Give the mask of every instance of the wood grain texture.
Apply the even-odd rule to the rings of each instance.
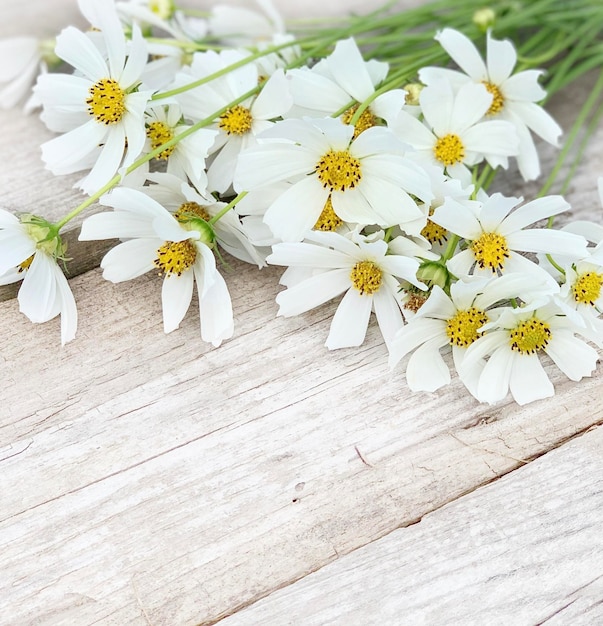
[[[220,626],[254,626],[258,624],[278,624],[282,626],[301,626],[403,624],[523,625],[600,624],[603,618],[603,545],[599,539],[603,515],[603,429],[598,428],[484,488],[478,490],[425,517],[417,524],[397,531],[333,563],[231,617],[220,622]]]
[[[0,302],[0,560],[0,624],[195,624],[215,621],[346,554],[521,466],[602,420],[600,372],[581,384],[570,383],[548,366],[558,392],[556,397],[521,409],[510,404],[484,408],[468,397],[458,379],[438,394],[410,394],[399,371],[388,372],[386,351],[376,328],[371,327],[363,348],[329,353],[323,346],[335,307],[332,303],[296,319],[275,318],[279,268],[258,271],[234,261],[225,276],[234,301],[236,336],[216,350],[200,342],[197,308],[194,304],[179,330],[167,336],[162,333],[159,278],[149,275],[118,287],[103,281],[97,269],[71,279],[81,319],[77,340],[59,349],[59,320],[38,327],[19,314],[16,300]],[[46,135],[37,119],[13,111],[0,116],[8,156],[1,172],[3,206],[16,210],[48,209],[50,217],[61,215],[81,200],[69,177],[54,178],[42,169],[36,148]],[[600,215],[594,180],[603,170],[600,129],[568,194],[582,217]],[[70,21],[75,12],[71,0],[57,0],[50,15],[47,3],[32,0],[27,6],[12,4],[0,36],[21,25],[31,9],[31,27],[43,28],[46,19]],[[564,96],[551,104],[565,129],[572,123],[576,104]],[[497,184],[508,192],[518,191],[516,174],[511,173]],[[328,5],[342,12],[350,6],[344,1]],[[301,4],[282,3],[284,9],[301,10]],[[575,98],[588,89],[589,81],[583,81]]]

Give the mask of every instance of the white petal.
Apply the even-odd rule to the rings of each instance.
[[[548,397],[554,396],[554,388],[542,366],[537,354],[519,355],[514,359],[509,385],[512,396],[519,405],[524,405],[530,402]]]
[[[280,243],[273,246],[272,254],[267,259],[268,263],[275,265],[331,269],[343,268],[347,265],[351,266],[350,260],[349,256],[337,250],[333,250],[328,248],[307,243]]]
[[[504,83],[502,96],[507,100],[537,102],[542,100],[546,95],[546,91],[542,88],[538,82],[538,78],[544,73],[540,70],[526,70],[509,77]]]
[[[570,209],[570,204],[561,196],[554,195],[538,198],[529,202],[518,208],[507,216],[502,222],[499,231],[502,235],[507,235],[513,232],[518,231],[533,223],[561,213]]]
[[[477,49],[470,39],[458,31],[450,28],[446,28],[435,36],[442,46],[455,62],[475,81],[481,81],[487,79],[487,73],[486,66]]]
[[[441,355],[439,350],[441,346],[439,341],[436,339],[427,342],[418,348],[410,357],[406,370],[406,377],[408,385],[412,391],[422,391],[433,392],[442,387],[450,383],[450,372],[448,367]]]
[[[43,253],[36,253],[19,290],[18,298],[20,311],[35,323],[44,323],[56,315],[55,305],[57,284],[52,266],[55,261]]]
[[[566,376],[572,380],[578,381],[587,376],[591,376],[596,367],[596,363],[598,360],[598,355],[596,350],[582,341],[573,336],[569,331],[565,331],[561,329],[554,329],[552,337],[545,350],[546,352]]]
[[[24,233],[16,229],[0,231],[0,275],[4,274],[9,270],[15,268],[30,257],[36,250],[36,245],[34,241]]]
[[[275,236],[284,241],[300,241],[309,230],[313,227],[320,216],[329,195],[329,191],[322,188],[317,178],[313,176],[305,179],[295,184],[281,195],[267,210],[264,217],[264,222],[268,225]]]
[[[123,71],[119,77],[119,82],[122,87],[126,89],[130,87],[139,81],[147,61],[147,50],[145,41],[141,34],[139,26],[134,24],[132,30],[132,37],[129,49],[129,55]]]
[[[278,69],[267,81],[254,102],[251,109],[253,119],[271,120],[283,115],[293,105],[293,99],[288,90],[287,80],[282,69]]]
[[[350,288],[344,296],[334,316],[330,327],[330,331],[325,345],[330,350],[361,345],[365,338],[372,307],[372,297],[360,294],[356,289]]]
[[[430,218],[433,222],[462,237],[469,240],[477,239],[482,233],[482,229],[480,223],[471,207],[465,203],[460,203],[452,198],[448,197],[442,205],[436,209],[434,213]]]
[[[162,286],[162,303],[164,332],[169,333],[178,328],[188,309],[192,298],[194,279],[194,275],[193,271],[189,269],[180,276],[172,275],[168,275],[164,278]]]
[[[444,80],[422,88],[419,98],[422,112],[426,121],[433,130],[435,135],[439,137],[443,136],[450,132],[453,106],[454,106],[454,94],[451,85]]]
[[[89,216],[84,220],[79,237],[80,241],[118,238],[148,238],[157,236],[153,228],[151,220],[144,216],[128,211],[105,212]]]
[[[553,229],[535,228],[512,233],[506,237],[510,249],[525,252],[535,252],[546,253],[554,255],[558,254],[574,256],[578,258],[587,256],[587,240],[580,236],[565,232],[559,231]]]
[[[88,175],[79,184],[80,188],[90,195],[100,190],[116,173],[123,158],[124,153],[125,141],[124,129],[119,124],[109,129],[106,141],[94,166]]]
[[[415,317],[406,325],[397,332],[389,348],[390,353],[389,360],[389,365],[392,369],[406,355],[414,350],[423,343],[433,340],[437,340],[439,347],[444,346],[449,342],[446,333],[446,322],[442,320]]]
[[[463,135],[462,140],[467,150],[485,155],[504,156],[513,156],[517,154],[519,142],[515,128],[512,123],[502,120],[499,121],[495,120],[478,123],[467,130]]]
[[[104,78],[108,78],[109,71],[106,62],[96,46],[86,35],[74,27],[70,26],[63,30],[57,38],[55,53],[59,57],[78,70],[94,83]]]
[[[481,83],[468,83],[460,88],[455,98],[452,112],[451,123],[449,130],[459,135],[463,134],[468,128],[476,124],[485,114],[488,110],[492,102],[492,96]]]
[[[374,86],[367,69],[366,64],[353,38],[347,39],[338,41],[333,52],[326,58],[326,62],[332,74],[339,85],[358,102],[362,102],[374,92]],[[387,72],[387,63],[380,63],[384,77]]]
[[[103,276],[105,279],[115,283],[121,282],[135,278],[149,271],[155,267],[154,261],[157,257],[157,252],[159,248],[164,242],[157,239],[134,239],[122,243],[113,248],[106,254],[101,263],[101,268],[103,268]]]
[[[213,284],[203,297],[199,291],[200,320],[201,328],[201,336],[203,340],[212,343],[213,347],[218,347],[222,341],[232,337],[234,330],[234,326],[231,299],[225,282],[222,276],[216,271]]]
[[[54,261],[52,265],[55,276],[57,288],[57,296],[59,300],[61,319],[61,341],[63,345],[74,339],[77,331],[78,317],[76,303],[68,282],[62,271]]]
[[[373,295],[373,303],[376,316],[382,335],[387,346],[390,345],[396,333],[404,325],[402,314],[395,298],[395,294],[390,291],[385,284]]]
[[[341,294],[350,287],[350,269],[340,269],[339,270],[327,271],[311,277],[280,293],[276,297],[276,301],[279,306],[278,315],[288,317],[305,312],[322,304]]]
[[[86,168],[86,157],[98,149],[98,145],[104,143],[108,128],[92,119],[85,124],[51,140],[41,145],[42,156],[47,168],[55,174],[66,174],[76,172]]]
[[[562,129],[546,111],[541,107],[534,103],[528,102],[514,102],[512,105],[513,112],[520,117],[527,126],[536,134],[549,143],[556,146],[562,133]]]
[[[499,348],[493,352],[485,365],[479,380],[477,388],[477,399],[481,402],[485,402],[492,404],[499,402],[505,398],[509,390],[510,379],[516,355],[508,345]],[[484,339],[480,339],[468,348],[470,349]],[[466,358],[470,355],[468,351]]]
[[[489,31],[487,37],[487,67],[489,80],[495,85],[499,85],[509,78],[515,66],[517,59],[517,55],[513,44],[507,40],[495,40]]]

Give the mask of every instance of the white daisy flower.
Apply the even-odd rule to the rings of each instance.
[[[63,345],[74,338],[77,330],[77,311],[75,301],[67,280],[57,263],[57,258],[62,257],[64,250],[58,234],[53,235],[51,225],[41,218],[28,214],[21,215],[20,219],[5,210],[0,209],[0,286],[24,280],[18,294],[19,310],[35,323],[43,323],[61,314],[61,341]]]
[[[353,140],[354,128],[331,118],[319,120],[307,118],[303,120],[284,120],[262,134],[262,144],[241,153],[235,175],[235,189],[249,191],[284,181],[292,183],[289,189],[270,205],[263,218],[276,237],[284,241],[299,241],[316,225],[329,201],[336,216],[347,222],[366,225],[375,224],[384,227],[399,225],[409,234],[419,234],[427,220],[410,194],[425,202],[430,202],[432,197],[429,179],[424,170],[405,156],[405,146],[385,127],[369,128]]]
[[[452,274],[459,277],[472,273],[479,275],[490,276],[497,273],[520,272],[545,276],[552,284],[556,283],[544,269],[524,256],[520,252],[576,255],[581,258],[585,256],[587,243],[583,237],[571,233],[545,228],[525,229],[530,225],[568,210],[571,206],[560,196],[546,196],[519,206],[522,202],[522,198],[507,197],[497,193],[484,200],[460,203],[453,199],[449,199],[435,211],[430,220],[470,242],[467,248],[458,253],[447,262],[447,267]]]
[[[256,144],[255,136],[273,125],[272,120],[280,117],[292,105],[283,71],[278,69],[266,82],[258,95],[249,97],[236,106],[231,106],[211,127],[219,131],[211,152],[216,153],[208,169],[209,186],[212,191],[225,192],[231,185],[238,155],[243,149]],[[203,120],[213,115],[258,86],[259,76],[257,66],[251,62],[208,83],[180,94],[176,97],[186,117],[194,121]],[[174,88],[182,87],[196,80],[210,75],[246,58],[247,53],[227,49],[219,54],[212,51],[196,54],[189,70],[176,76]]]
[[[537,283],[531,275],[509,273],[501,277],[485,278],[464,281],[460,280],[451,285],[449,297],[438,285],[434,286],[428,298],[409,322],[397,332],[390,348],[389,364],[392,368],[407,355],[412,353],[406,368],[406,377],[409,388],[413,391],[435,391],[450,382],[450,370],[439,352],[444,346],[451,346],[454,363],[458,372],[468,347],[481,336],[481,328],[497,313],[489,310],[494,304],[512,298],[523,298],[546,292],[550,287],[543,282]],[[469,389],[473,388],[482,363],[476,362],[476,367],[464,372],[463,382]]]
[[[256,45],[263,40],[270,39],[276,34],[281,34],[285,32],[285,25],[282,17],[270,0],[255,0],[261,12],[249,8],[235,7],[224,4],[217,4],[212,8],[208,21],[210,35],[218,39],[225,44],[236,47],[244,47]]]
[[[287,290],[278,294],[276,300],[279,305],[279,314],[287,317],[303,313],[345,293],[332,321],[329,334],[325,345],[330,349],[358,346],[364,341],[371,312],[374,309],[384,341],[389,345],[396,332],[403,324],[399,292],[399,279],[405,280],[420,288],[425,288],[424,284],[417,280],[416,273],[420,263],[417,259],[388,253],[388,244],[377,235],[367,238],[358,236],[355,241],[336,233],[328,232],[312,232],[307,235],[305,242],[276,244],[267,260],[271,264],[300,268],[308,273],[290,281]]]
[[[542,100],[547,95],[537,81],[543,72],[538,70],[522,71],[512,74],[517,62],[517,53],[512,43],[507,40],[500,41],[492,38],[489,31],[487,37],[487,54],[485,63],[476,47],[470,39],[460,32],[447,27],[435,37],[451,57],[460,67],[465,74],[452,70],[434,67],[423,68],[419,73],[420,78],[425,84],[430,85],[444,77],[450,79],[459,86],[468,82],[483,84],[492,96],[492,102],[486,113],[487,118],[506,120],[513,124],[519,138],[518,167],[525,180],[536,179],[540,173],[539,159],[530,130],[549,143],[556,146],[562,131],[560,127],[546,111],[536,103]]]
[[[216,130],[202,128],[186,137],[173,146],[167,148],[160,153],[155,158],[166,163],[167,172],[184,180],[188,178],[202,194],[206,191],[208,183],[206,171],[206,159],[218,133]],[[150,106],[145,115],[147,141],[143,152],[149,152],[188,130],[190,125],[183,123],[181,110],[178,104]],[[146,163],[140,170],[148,172],[150,166]]]
[[[53,52],[54,46],[54,41],[41,41],[33,37],[20,36],[12,38],[0,39],[0,57],[3,61],[0,65],[0,108],[7,109],[14,107],[31,95],[32,86],[40,72],[46,72],[47,64],[58,61]]]
[[[138,27],[134,27],[128,55],[126,59],[126,40],[112,3],[94,1],[89,3],[96,12],[94,17],[100,25],[108,59],[106,59],[88,36],[74,27],[68,27],[57,38],[56,55],[76,68],[77,74],[46,74],[39,77],[34,91],[43,105],[42,119],[51,130],[64,134],[42,145],[42,155],[48,169],[57,174],[66,174],[92,168],[90,173],[78,184],[87,193],[92,193],[108,182],[116,173],[121,165],[129,167],[140,154],[145,143],[144,110],[151,92],[136,92],[146,63],[147,53],[144,41]]]
[[[132,279],[154,269],[163,273],[162,300],[164,330],[167,334],[178,328],[190,305],[194,284],[196,282],[200,309],[201,338],[216,347],[233,335],[233,318],[231,300],[224,280],[217,270],[212,249],[213,237],[211,230],[203,219],[187,216],[182,222],[154,200],[140,191],[126,188],[118,188],[102,198],[102,203],[115,209],[114,211],[96,214],[87,218],[82,225],[80,240],[91,240],[111,238],[126,239],[106,254],[101,263],[105,279],[116,283]]]
[[[485,159],[494,166],[500,164],[500,157],[515,156],[518,150],[518,140],[515,128],[510,122],[501,120],[481,121],[491,105],[492,96],[483,85],[471,83],[464,85],[455,94],[449,81],[440,80],[422,89],[419,98],[425,123],[403,110],[390,126],[401,139],[415,148],[417,157],[445,169],[449,176],[459,179],[465,185],[471,184],[471,176],[467,166],[473,166]]]
[[[344,123],[351,123],[361,103],[372,97],[378,85],[384,81],[389,69],[389,64],[373,60],[365,61],[353,38],[338,41],[333,52],[310,68],[291,69],[287,73],[287,78],[294,103],[286,117],[327,117],[343,110],[341,118]],[[382,124],[382,120],[389,122],[395,118],[404,105],[407,92],[395,88],[376,97],[360,115],[355,123],[356,135],[372,126]]]
[[[185,221],[192,217],[197,217],[207,221],[222,211],[227,205],[223,202],[216,201],[211,194],[204,195],[197,189],[177,177],[167,173],[156,173],[148,175],[148,180],[155,184],[144,187],[144,192],[164,207]],[[231,255],[245,262],[257,265],[261,268],[266,266],[265,259],[270,250],[259,250],[251,243],[249,235],[241,222],[237,213],[233,208],[222,216],[213,225],[217,243]]]
[[[486,332],[467,349],[461,369],[469,369],[489,354],[487,362],[483,367],[474,390],[470,389],[479,401],[493,404],[504,399],[509,391],[517,403],[521,405],[554,395],[554,388],[543,367],[539,355],[544,351],[569,379],[577,381],[592,374],[598,360],[598,351],[574,335],[583,333],[583,328],[577,324],[573,316],[568,316],[553,300],[544,303],[540,301],[515,309],[507,307],[495,321],[486,325],[482,330]]]

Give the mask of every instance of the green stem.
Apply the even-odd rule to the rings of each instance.
[[[217,214],[211,218],[208,222],[211,226],[215,223],[231,210],[236,204],[246,196],[248,192],[245,191],[240,193]]]

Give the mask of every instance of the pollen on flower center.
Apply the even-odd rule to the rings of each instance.
[[[474,240],[471,246],[474,256],[481,269],[488,267],[494,272],[503,269],[505,260],[511,255],[505,237],[496,233],[483,233],[478,239]]]
[[[428,219],[426,224],[421,231],[420,234],[432,244],[437,243],[441,244],[447,239],[448,231],[443,227]],[[428,215],[433,215],[435,209],[431,208]]]
[[[455,345],[461,347],[467,347],[477,340],[481,334],[479,330],[489,319],[485,312],[473,307],[466,310],[459,310],[455,316],[447,321],[446,332],[451,345]]]
[[[433,150],[436,159],[447,166],[462,162],[465,157],[465,147],[459,136],[452,133],[442,136],[437,140]]]
[[[335,212],[332,205],[331,196],[329,195],[322,211],[314,227],[315,230],[328,231],[336,231],[337,228],[343,224],[343,221]]]
[[[516,327],[510,331],[509,338],[511,349],[522,354],[533,354],[539,350],[543,350],[549,343],[551,336],[550,325],[535,318],[532,318],[521,323]]]
[[[97,122],[109,125],[117,124],[121,121],[126,111],[125,100],[126,94],[121,88],[118,82],[113,79],[102,79],[89,88],[89,96],[85,103],[88,105],[88,113],[95,118]]]
[[[153,151],[174,137],[173,131],[166,123],[159,121],[154,121],[148,125],[146,133],[151,142],[151,147]],[[172,146],[165,149],[158,154],[155,158],[162,160],[166,160],[170,157],[176,146]]]
[[[593,305],[599,298],[601,294],[601,288],[603,285],[603,275],[595,272],[585,272],[578,277],[572,287],[572,293],[575,301],[579,303]]]
[[[360,115],[354,125],[354,133],[353,137],[356,138],[364,131],[376,125],[377,123],[377,118],[372,113],[369,108],[366,108]],[[356,105],[347,110],[342,116],[343,123],[349,125],[351,122],[358,109],[358,105]]]
[[[197,250],[195,246],[189,239],[178,242],[165,242],[157,251],[157,258],[153,261],[163,274],[175,274],[179,277],[194,264],[197,254]]]
[[[382,271],[373,261],[360,261],[354,265],[351,271],[350,277],[354,288],[358,290],[361,295],[370,295],[376,292],[380,289],[382,281]]]
[[[157,15],[161,19],[169,19],[173,15],[175,7],[174,6],[173,0],[149,0],[149,7],[150,11]]]
[[[252,123],[253,119],[250,110],[240,105],[234,107],[227,110],[220,118],[219,127],[228,134],[244,135],[250,131],[252,127]]]
[[[434,152],[435,158],[446,166],[450,166],[463,161],[465,157],[465,148],[460,138],[455,134],[448,134],[438,139],[434,147]]]
[[[17,266],[18,273],[21,273],[27,271],[30,267],[33,261],[34,257],[34,255],[32,255],[26,259],[21,263]]]
[[[362,178],[360,161],[354,157],[347,151],[330,151],[322,156],[317,164],[316,169],[318,177],[324,188],[328,188],[332,191],[344,191],[349,188],[354,188]]]
[[[202,206],[196,202],[192,201],[183,203],[174,214],[175,218],[179,221],[186,221],[192,218],[199,218],[208,221],[212,218],[211,217],[205,207]]]
[[[492,83],[487,81],[482,82],[486,89],[493,97],[490,107],[486,113],[486,115],[493,115],[499,113],[503,109],[504,105],[504,98],[500,90],[496,85]]]

